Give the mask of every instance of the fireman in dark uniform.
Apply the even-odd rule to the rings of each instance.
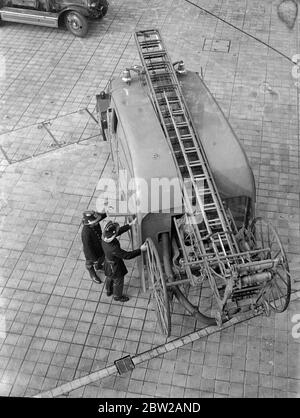
[[[114,295],[114,300],[122,302],[126,302],[130,299],[127,296],[123,295],[124,277],[128,272],[123,260],[129,260],[141,255],[141,251],[145,251],[147,248],[144,243],[139,249],[128,252],[122,249],[118,240],[117,237],[126,232],[130,229],[135,220],[127,225],[120,227],[118,223],[110,221],[106,226],[103,233],[103,238],[102,245],[105,256],[104,267],[104,271],[106,278],[106,286],[107,296]]]
[[[102,247],[102,231],[99,223],[108,216],[105,212],[100,213],[93,211],[85,211],[83,214],[83,226],[81,234],[82,241],[83,245],[83,249],[86,260],[86,266],[92,280],[99,284],[101,283],[101,279],[98,276],[96,271],[103,269],[103,264],[105,256]]]

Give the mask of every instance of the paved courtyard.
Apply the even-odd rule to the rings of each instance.
[[[77,39],[63,28],[54,29],[2,22],[0,31],[0,217],[0,396],[35,396],[112,365],[115,360],[128,355],[135,356],[166,342],[159,331],[149,291],[142,292],[135,262],[128,262],[129,273],[126,279],[126,291],[130,298],[129,303],[121,304],[107,297],[103,286],[93,283],[86,272],[80,237],[82,211],[95,208],[99,192],[97,186],[99,179],[112,174],[112,163],[108,144],[103,142],[96,120],[95,95],[105,88],[112,75],[119,76],[124,68],[140,62],[132,34],[138,29],[159,28],[173,60],[183,59],[188,68],[203,74],[204,80],[218,101],[246,150],[257,184],[257,214],[271,221],[277,229],[287,252],[293,279],[293,291],[299,290],[300,263],[299,92],[291,58],[300,52],[300,17],[291,25],[291,3],[278,0],[194,0],[196,4],[227,21],[230,25],[183,0],[110,0],[109,12],[103,20],[91,22],[88,37]],[[258,317],[185,345],[140,364],[131,372],[120,376],[115,374],[66,392],[60,396],[105,398],[146,397],[300,397],[300,341],[292,333],[294,315],[300,314],[300,301],[296,298],[284,314]],[[198,329],[199,324],[174,302],[172,320],[172,338],[181,337]],[[124,237],[123,245],[129,247],[129,237]]]

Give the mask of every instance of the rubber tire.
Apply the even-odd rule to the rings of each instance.
[[[87,35],[88,29],[88,24],[87,20],[84,16],[79,13],[75,11],[70,11],[65,14],[64,19],[65,25],[68,30],[74,35],[79,37],[83,37]],[[79,21],[80,26],[79,30],[72,27],[68,21],[68,20],[72,15]]]
[[[108,11],[108,6],[105,6],[102,11],[102,13],[101,18],[105,17]]]

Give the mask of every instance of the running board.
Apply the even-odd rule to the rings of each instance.
[[[41,11],[16,8],[5,7],[0,10],[0,16],[1,20],[5,21],[21,23],[26,24],[30,24],[42,26],[54,27],[58,27],[58,19],[59,15],[56,13],[45,12]]]

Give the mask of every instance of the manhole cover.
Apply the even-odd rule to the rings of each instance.
[[[215,39],[205,38],[203,45],[203,51],[220,52],[229,53],[231,44],[231,42],[230,40],[220,39]]]

